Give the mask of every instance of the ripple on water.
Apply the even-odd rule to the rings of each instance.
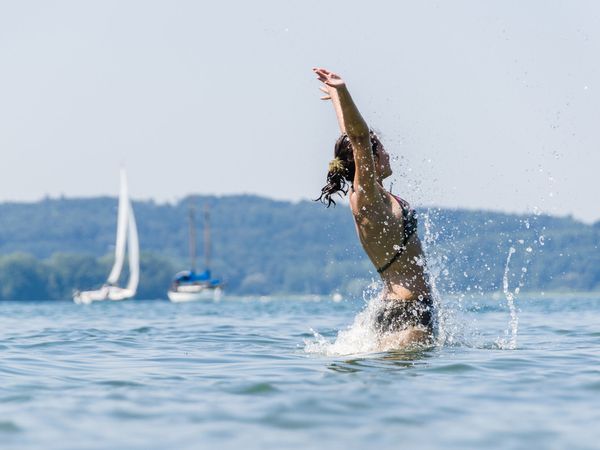
[[[454,363],[452,364],[448,364],[429,368],[428,371],[438,373],[455,374],[461,374],[469,372],[478,371],[481,369],[471,364],[465,363]]]
[[[277,392],[280,390],[270,383],[262,382],[257,383],[253,383],[248,385],[242,386],[238,386],[230,391],[235,394],[246,395],[265,395]]]
[[[99,385],[107,386],[111,387],[138,388],[145,387],[145,384],[127,380],[103,380],[96,383]]]
[[[32,395],[26,394],[19,394],[15,395],[11,395],[1,398],[0,399],[0,403],[24,403],[29,401],[33,399]]]
[[[153,328],[148,326],[143,326],[141,327],[135,328],[131,330],[131,332],[143,334],[141,333],[147,333],[153,330]]]
[[[422,418],[416,416],[402,415],[395,415],[391,416],[386,416],[381,419],[382,422],[391,425],[402,425],[417,426],[422,424],[423,422]]]
[[[299,415],[290,417],[290,415],[275,413],[269,413],[259,421],[268,426],[288,430],[314,429],[316,427],[325,426],[324,424],[315,419],[315,420],[308,419],[306,415]]]
[[[39,349],[44,349],[61,346],[69,345],[69,342],[65,342],[65,341],[61,339],[59,340],[43,340],[39,342],[20,344],[15,345],[16,348],[24,349],[28,350]],[[44,339],[43,337],[39,339]]]
[[[567,329],[556,329],[556,328],[553,330],[554,334],[565,336],[570,336],[578,334],[578,332],[577,330]]]
[[[111,416],[118,419],[129,420],[135,420],[146,419],[154,416],[155,414],[148,413],[146,412],[142,412],[138,409],[129,409],[120,408],[112,410]]]
[[[15,423],[11,421],[0,421],[0,433],[17,433],[22,431],[22,429]]]
[[[594,382],[588,383],[583,385],[582,388],[588,391],[599,392],[600,390],[600,381],[596,381]]]

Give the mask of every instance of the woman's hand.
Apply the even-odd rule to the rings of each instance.
[[[338,75],[323,68],[313,68],[313,72],[317,75],[318,80],[322,82],[320,89],[325,95],[320,98],[323,100],[331,100],[333,105],[341,132],[356,135],[365,131],[368,138],[368,129],[356,107],[348,91],[344,80]],[[355,130],[356,126],[359,126],[360,130]]]
[[[320,99],[325,100],[332,100],[332,94],[336,92],[338,88],[339,89],[345,87],[345,83],[343,79],[338,75],[325,69],[321,68],[312,68],[319,80],[325,85],[320,87],[320,89],[325,95]]]

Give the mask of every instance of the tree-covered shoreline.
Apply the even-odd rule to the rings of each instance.
[[[228,293],[239,295],[315,294],[326,295],[337,292],[347,295],[359,295],[377,276],[358,245],[350,213],[344,205],[327,209],[311,201],[292,202],[278,201],[251,195],[229,196],[189,196],[176,203],[158,204],[152,201],[134,201],[133,206],[138,223],[141,249],[141,277],[137,298],[164,298],[173,273],[189,267],[187,215],[190,205],[210,204],[213,242],[212,273],[226,281]],[[419,210],[419,232],[426,246],[433,282],[441,292],[502,291],[505,274],[509,289],[600,291],[600,222],[590,226],[568,217],[505,214],[495,212],[431,208]],[[46,199],[33,203],[0,203],[0,300],[57,300],[70,298],[74,289],[88,289],[100,286],[110,270],[116,223],[117,198],[99,197],[84,199]],[[198,254],[202,256],[202,242],[198,242]],[[198,267],[204,266],[199,257]]]

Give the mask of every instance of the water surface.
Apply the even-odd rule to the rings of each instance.
[[[450,312],[444,342],[434,348],[402,352],[364,353],[340,342],[365,304],[359,300],[335,303],[327,299],[235,299],[212,303],[174,304],[164,301],[102,302],[85,307],[66,302],[0,302],[0,447],[26,449],[50,448],[65,449],[232,448],[257,449],[274,448],[380,448],[598,448],[600,430],[600,296],[591,294],[517,296],[518,330],[515,349],[510,349],[510,312],[503,297],[479,296],[475,299],[443,299]]]

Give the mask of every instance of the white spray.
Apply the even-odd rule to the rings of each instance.
[[[515,247],[510,247],[505,267],[503,278],[503,292],[506,298],[510,314],[509,326],[505,331],[505,338],[498,338],[497,343],[500,348],[505,349],[516,349],[517,344],[518,326],[518,316],[515,304],[515,295],[519,293],[521,282],[513,293],[509,288],[509,268],[511,257],[516,251]]]

